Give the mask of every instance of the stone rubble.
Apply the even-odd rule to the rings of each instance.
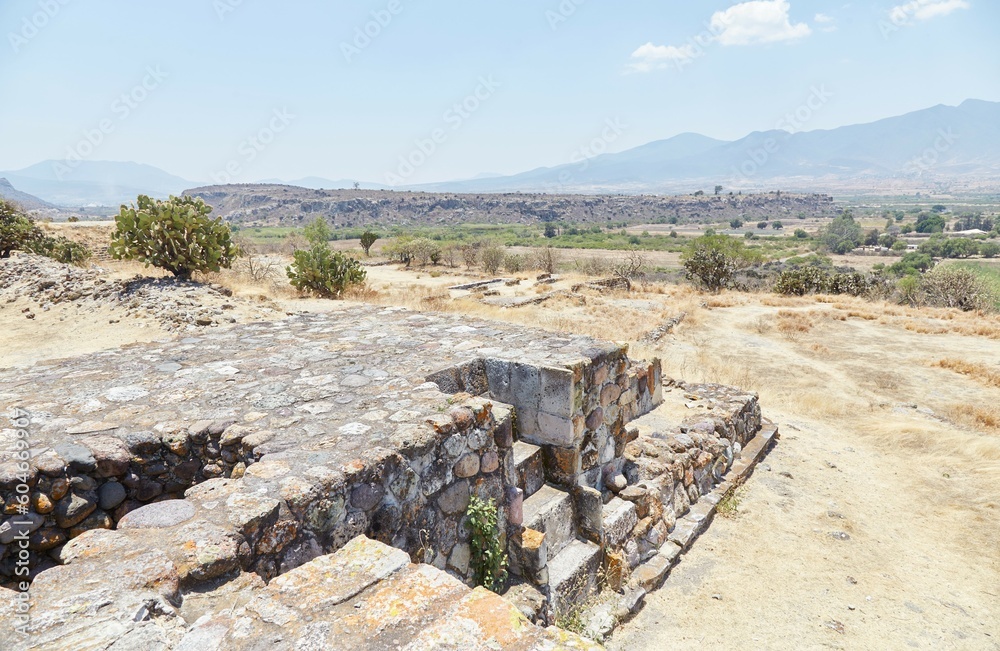
[[[172,278],[151,278],[138,275],[128,280],[108,279],[103,271],[97,268],[85,269],[59,263],[49,258],[22,253],[0,261],[0,302],[9,303],[26,299],[36,304],[38,310],[49,310],[57,306],[73,305],[86,311],[104,306],[109,307],[122,318],[152,319],[169,331],[195,330],[204,327],[234,324],[239,320],[235,315],[236,306],[256,320],[278,318],[285,315],[274,306],[252,304],[233,297],[230,290],[219,285],[177,280]],[[28,310],[25,317],[34,319],[34,313]]]

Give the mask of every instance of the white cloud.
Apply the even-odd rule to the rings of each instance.
[[[889,17],[892,22],[897,25],[909,22],[911,18],[918,20],[927,20],[939,16],[945,16],[959,9],[970,9],[970,3],[966,0],[912,0],[894,7],[889,12]]]
[[[792,24],[789,14],[790,5],[788,0],[752,0],[731,6],[723,11],[716,12],[711,18],[710,25],[718,40],[722,45],[753,45],[795,40],[809,36],[813,30],[805,23]]]
[[[817,13],[814,18],[814,20],[818,25],[820,30],[824,32],[832,32],[837,30],[834,17],[821,13]]]
[[[652,70],[674,66],[680,68],[697,58],[701,53],[695,46],[688,44],[677,46],[657,46],[650,42],[636,49],[630,57],[634,60],[629,66],[631,70],[638,72],[647,72]]]

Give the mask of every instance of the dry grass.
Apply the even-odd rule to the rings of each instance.
[[[787,336],[794,336],[811,331],[815,324],[812,313],[798,312],[787,310],[780,310],[777,316],[777,327],[778,331]]]
[[[949,370],[962,375],[967,376],[985,385],[1000,388],[1000,371],[983,364],[973,363],[958,359],[952,358],[946,358],[933,363],[932,366]]]

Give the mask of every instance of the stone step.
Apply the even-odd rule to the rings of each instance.
[[[598,576],[602,560],[601,548],[593,543],[574,539],[557,555],[549,560],[549,582],[552,605],[557,617],[564,615],[577,606],[581,605],[592,595],[599,591]]]
[[[604,534],[607,549],[616,549],[621,547],[626,541],[638,521],[637,510],[634,503],[615,497],[603,506],[602,517]]]
[[[513,457],[518,479],[518,487],[524,491],[524,497],[529,498],[539,490],[544,484],[545,480],[542,449],[538,446],[518,440],[513,446]]]
[[[523,523],[525,527],[544,533],[548,556],[551,559],[562,551],[575,537],[575,526],[573,504],[570,494],[545,483],[530,497],[524,500],[523,509]]]

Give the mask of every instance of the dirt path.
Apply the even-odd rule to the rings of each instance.
[[[665,346],[668,366],[702,369],[706,374],[739,375],[742,367],[753,368],[766,415],[781,423],[783,438],[746,485],[736,518],[718,518],[674,571],[664,588],[648,597],[644,611],[618,631],[608,646],[611,650],[678,649],[1000,649],[1000,441],[996,434],[960,427],[947,418],[954,409],[997,400],[1000,392],[928,365],[931,360],[953,355],[995,364],[1000,348],[996,341],[953,335],[928,336],[871,321],[816,316],[838,311],[824,306],[782,310],[815,315],[810,330],[782,332],[773,324],[781,310],[757,304],[706,311],[699,326],[683,330]],[[717,370],[704,361],[723,359]]]

